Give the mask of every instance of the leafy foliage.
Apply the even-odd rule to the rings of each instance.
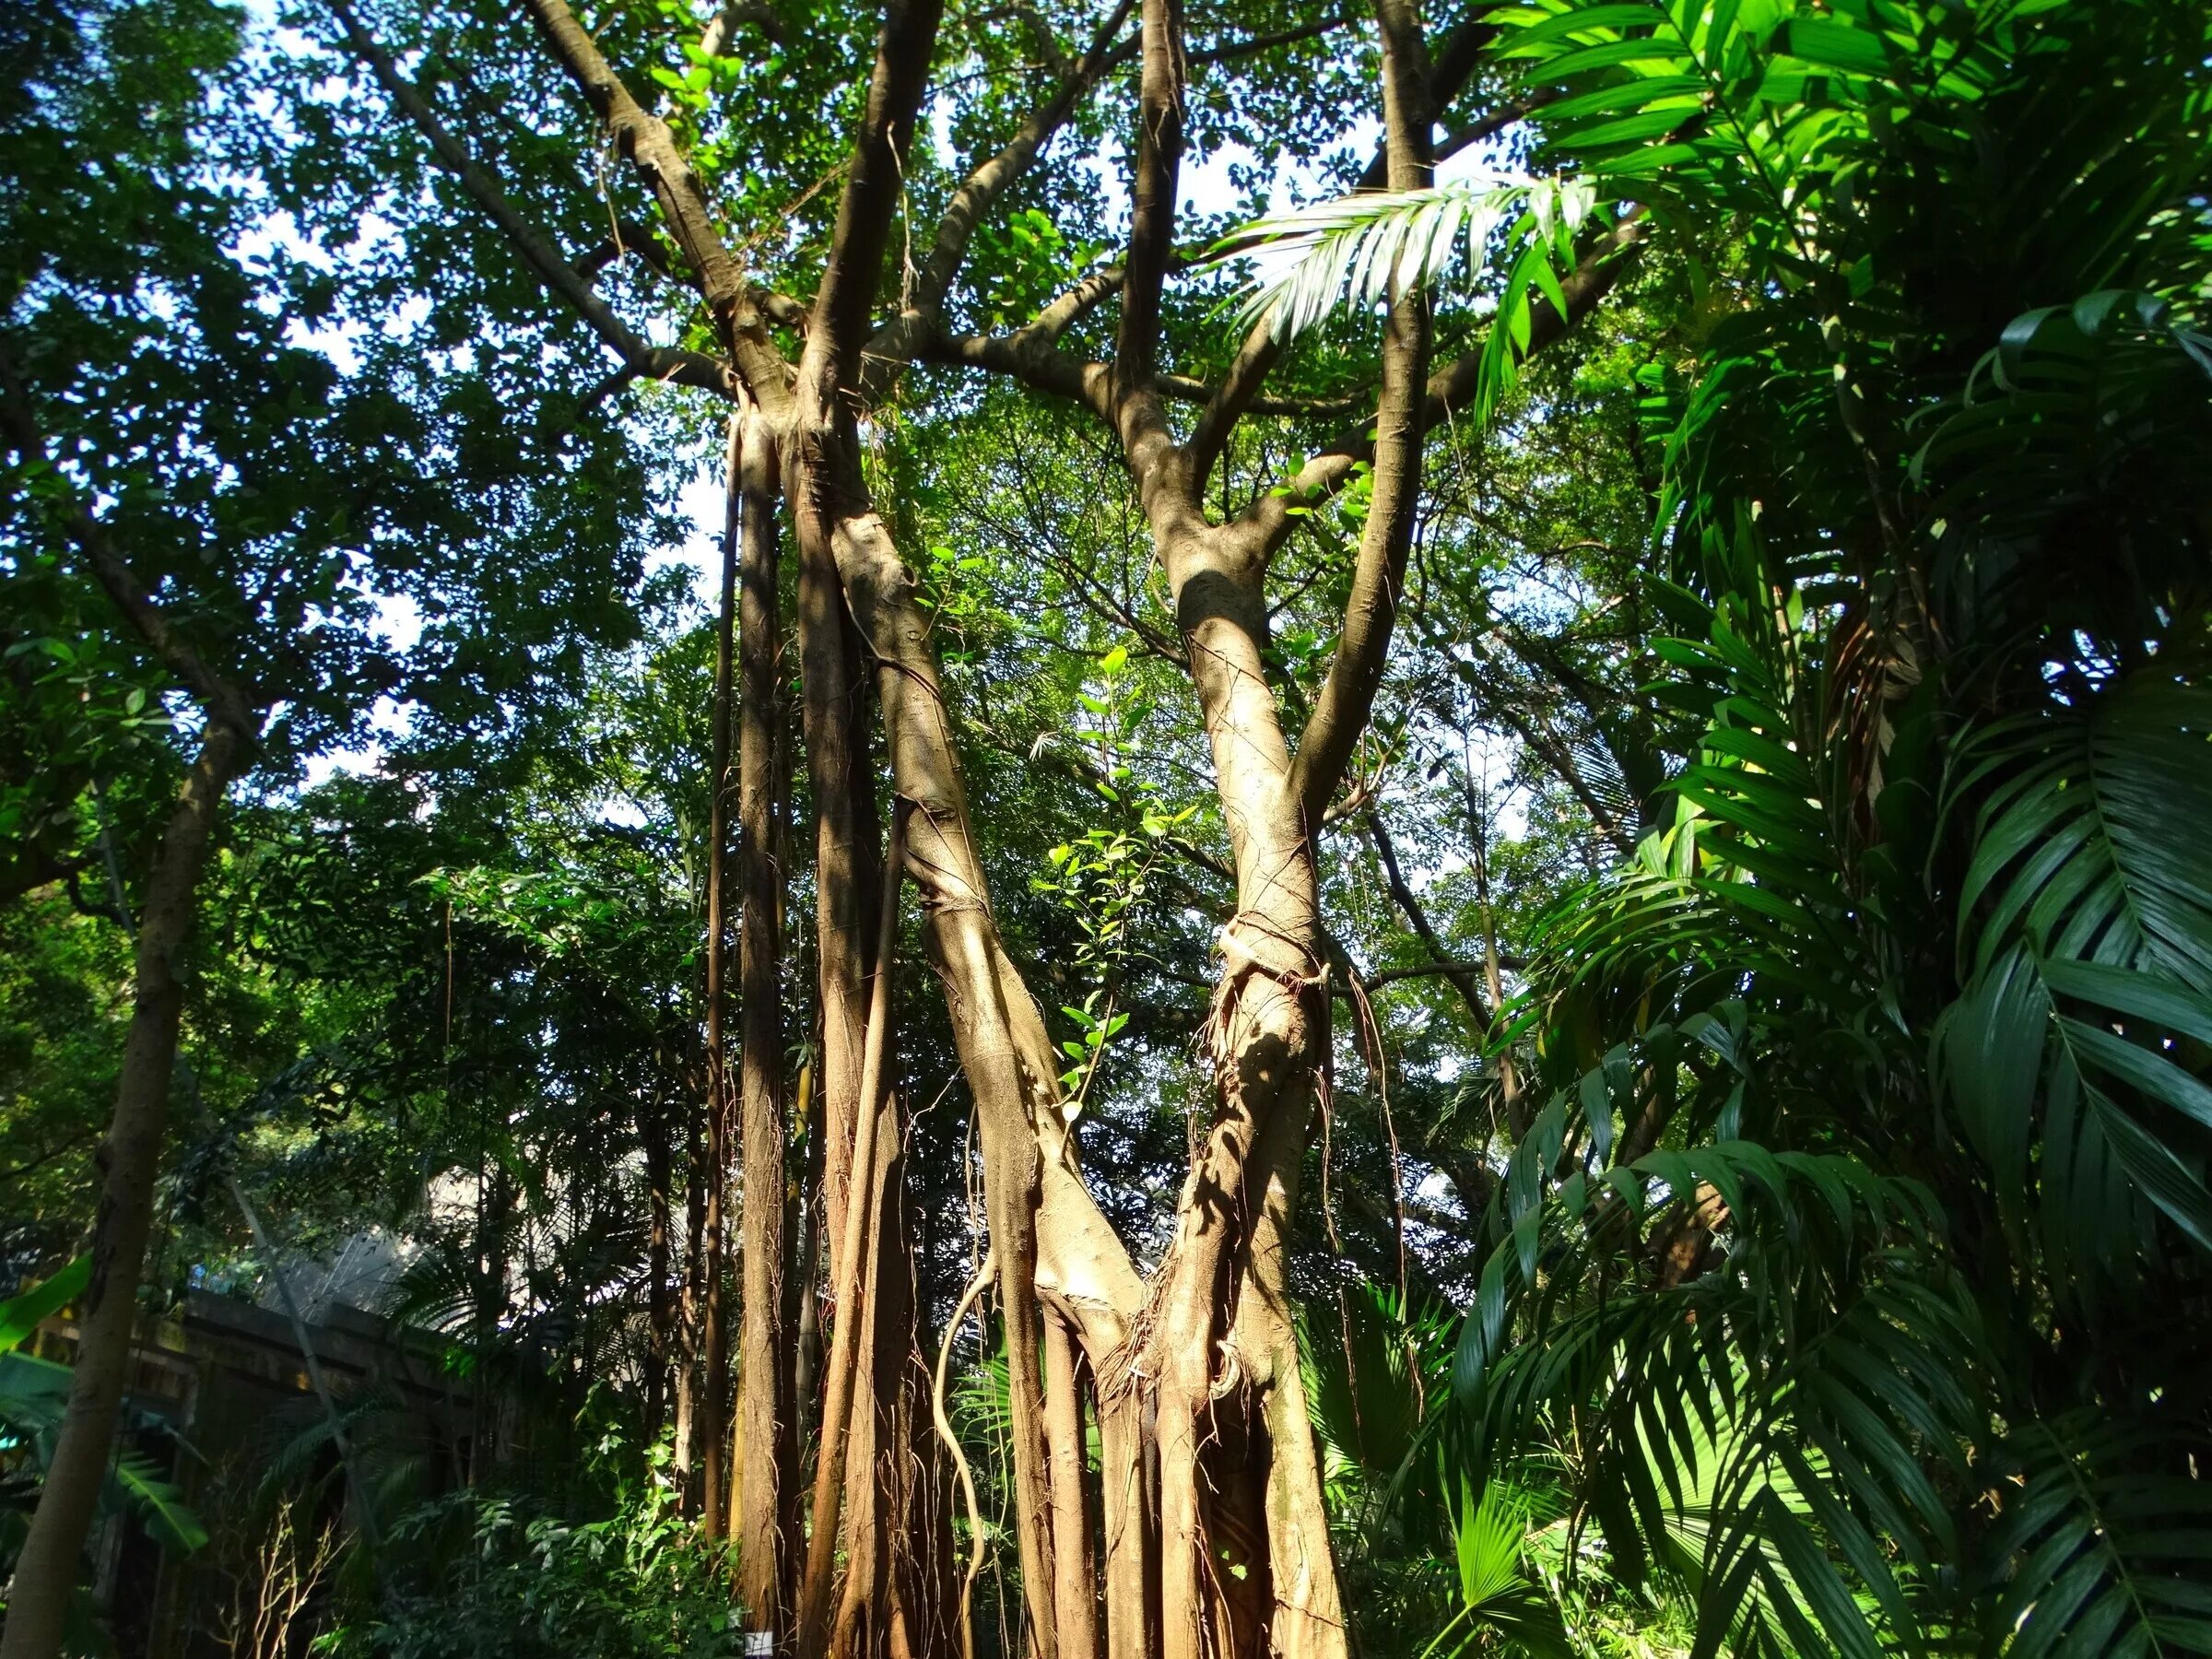
[[[2156,1653],[2211,1647],[2203,1473],[2212,1413],[2201,1370],[2212,1248],[2212,524],[2206,20],[2184,0],[1564,0],[1488,9],[1472,182],[1328,198],[1359,175],[1366,50],[1348,14],[1280,31],[1270,8],[1193,11],[1194,161],[1216,168],[1199,244],[1163,300],[1179,392],[1217,379],[1270,312],[1284,397],[1240,422],[1218,463],[1225,509],[1283,488],[1363,409],[1392,287],[1439,280],[1439,362],[1460,352],[1408,560],[1397,641],[1347,800],[1331,809],[1321,875],[1348,1034],[1288,1246],[1349,1616],[1365,1652]],[[326,1260],[368,1239],[405,1241],[380,1310],[428,1363],[469,1444],[406,1446],[380,1391],[340,1403],[391,1540],[315,1614],[333,1651],[725,1651],[725,1564],[699,1543],[665,1444],[695,1332],[708,637],[668,508],[719,442],[684,388],[611,382],[599,351],[330,55],[318,11],[282,33],[171,2],[34,8],[0,27],[27,67],[1,100],[8,281],[4,341],[57,446],[0,512],[0,1235],[12,1269],[59,1267],[91,1220],[94,1125],[112,1090],[128,911],[194,718],[126,637],[55,532],[61,482],[112,509],[134,565],[204,649],[278,712],[210,880],[185,1018],[194,1094],[179,1112],[156,1300],[265,1273],[214,1196],[235,1176]],[[865,464],[914,553],[1008,948],[1057,1014],[1066,1092],[1100,1204],[1140,1247],[1161,1242],[1203,1082],[1211,924],[1237,901],[1188,692],[1189,641],[1093,434],[1032,391],[918,368],[870,418]],[[631,6],[592,18],[610,53],[658,99],[752,276],[803,297],[819,278],[874,9]],[[467,4],[370,6],[382,38],[597,292],[653,339],[700,343],[691,284],[510,18]],[[948,332],[1005,333],[1103,273],[1122,204],[1095,159],[1122,130],[1109,97],[1083,99],[1044,158],[981,230],[941,319]],[[997,152],[1100,20],[1067,6],[957,13],[902,211],[929,224],[969,166]],[[940,1321],[980,1250],[965,1098],[942,1015],[901,977],[896,1084],[907,1102],[916,1297]],[[1266,670],[1285,707],[1316,695],[1351,591],[1363,490],[1294,508],[1300,533],[1275,556]],[[1016,1642],[1008,1359],[977,1355],[950,1403],[987,1495],[998,1637]],[[811,819],[803,767],[779,851],[788,880],[794,1080],[813,1054]],[[823,1145],[794,1089],[794,1234],[818,1222]],[[1605,307],[1539,359],[1535,334],[1594,265],[1615,284]],[[126,1459],[113,1498],[189,1542],[171,1494]],[[44,1432],[55,1379],[14,1358],[18,1437]],[[326,1476],[332,1424],[319,1417],[274,1461],[286,1480]],[[1110,354],[1112,301],[1077,319],[1067,354]]]

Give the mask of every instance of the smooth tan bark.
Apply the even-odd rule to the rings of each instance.
[[[883,1259],[837,1260],[851,1227],[896,1178],[846,1150],[882,1126],[861,1100],[868,926],[877,909],[858,639],[877,665],[893,782],[905,816],[927,940],[978,1113],[988,1222],[1013,1365],[1011,1461],[1030,1653],[1088,1659],[1075,1586],[1103,1577],[1104,1651],[1201,1659],[1247,1638],[1286,1653],[1340,1655],[1346,1645],[1320,1479],[1299,1378],[1283,1253],[1329,1043],[1329,1004],[1312,839],[1366,723],[1384,667],[1405,568],[1425,423],[1465,399],[1472,359],[1429,374],[1427,310],[1418,295],[1394,296],[1386,326],[1378,414],[1301,468],[1293,496],[1271,495],[1232,524],[1209,523],[1202,492],[1277,353],[1266,338],[1251,339],[1183,446],[1159,402],[1161,289],[1172,261],[1184,64],[1175,0],[1144,0],[1132,242],[1112,281],[1088,280],[1030,329],[1002,340],[946,340],[933,316],[974,225],[1072,104],[1065,88],[954,196],[916,294],[872,339],[881,361],[861,370],[938,19],[935,0],[895,0],[888,10],[831,247],[794,374],[763,359],[757,303],[729,261],[692,260],[735,375],[781,420],[798,548],[810,774],[818,812],[825,1211],[832,1282],[886,1305]],[[1238,883],[1206,1046],[1216,1077],[1216,1111],[1192,1162],[1167,1257],[1147,1285],[1086,1190],[1061,1112],[1056,1057],[1040,1013],[998,938],[961,792],[958,756],[913,581],[861,483],[854,420],[920,354],[1010,374],[1092,407],[1115,431],[1169,579],[1213,760]],[[1265,677],[1267,561],[1295,524],[1298,500],[1338,489],[1368,461],[1376,482],[1337,659],[1295,750]],[[695,182],[559,0],[530,0],[552,46],[641,172],[685,251],[710,234]],[[1381,0],[1386,182],[1400,188],[1424,179],[1430,100],[1466,79],[1488,26],[1465,23],[1430,69],[1411,5]],[[874,1554],[877,1528],[902,1508],[885,1498],[847,1583],[845,1606],[879,1603],[884,1645],[912,1648],[917,1629]],[[1080,1430],[1086,1378],[1095,1391],[1104,1475],[1102,1537],[1087,1540],[1065,1451]],[[1118,285],[1123,303],[1113,364],[1086,364],[1059,353],[1058,331]],[[1596,300],[1619,262],[1604,251],[1566,283],[1566,312],[1535,320],[1539,345]],[[825,1430],[856,1442],[862,1401],[896,1420],[897,1365],[888,1361]],[[1230,1595],[1209,1582],[1209,1525],[1254,1562],[1252,1592]],[[830,1489],[853,1515],[858,1473]]]
[[[1096,1582],[1085,1473],[1085,1438],[1076,1336],[1066,1321],[1049,1312],[1043,1322],[1044,1408],[1054,1563],[1053,1606],[1057,1645],[1063,1659],[1096,1659],[1100,1652]]]
[[[858,1329],[853,1360],[854,1384],[848,1419],[841,1518],[845,1546],[844,1580],[829,1649],[834,1659],[852,1659],[886,1651],[896,1619],[893,1566],[900,1554],[903,1491],[898,1477],[901,1394],[906,1384],[899,1364],[912,1338],[912,1296],[901,1193],[904,1174],[899,1107],[888,1083],[896,1020],[892,1015],[877,1091],[876,1127],[869,1166],[869,1246],[864,1256],[866,1277],[853,1312]],[[885,936],[895,941],[897,927],[892,905],[886,903]],[[888,945],[880,947],[879,963],[896,960]],[[879,968],[877,983],[888,981]]]
[[[1265,565],[1275,536],[1264,522],[1208,525],[1199,500],[1220,433],[1215,409],[1251,396],[1269,353],[1251,347],[1200,425],[1200,444],[1177,446],[1147,375],[1157,349],[1140,332],[1157,314],[1159,276],[1171,225],[1182,94],[1179,18],[1171,0],[1147,0],[1133,232],[1112,418],[1171,587],[1210,748],[1237,877],[1239,908],[1219,935],[1222,972],[1205,1041],[1216,1078],[1216,1113],[1182,1192],[1175,1231],[1127,1371],[1152,1397],[1159,1468],[1159,1652],[1169,1659],[1194,1659],[1236,1645],[1241,1612],[1214,1583],[1208,1518],[1234,1535],[1245,1524],[1233,1497],[1219,1499],[1210,1518],[1206,1492],[1233,1493],[1234,1483],[1203,1475],[1207,1448],[1228,1439],[1265,1455],[1265,1554],[1270,1649],[1286,1653],[1341,1655],[1347,1645],[1324,1498],[1298,1376],[1283,1253],[1315,1089],[1327,1064],[1329,997],[1312,841],[1379,685],[1417,498],[1428,323],[1420,295],[1394,299],[1386,333],[1373,495],[1340,649],[1294,763],[1265,674]],[[1389,182],[1406,188],[1426,180],[1428,71],[1412,7],[1382,0]]]
[[[884,1083],[891,1017],[891,965],[904,843],[904,814],[895,808],[881,908],[881,926],[865,1046],[858,1131],[852,1158],[856,1185],[846,1207],[833,1301],[836,1313],[827,1369],[821,1446],[816,1478],[813,1524],[801,1594],[798,1630],[801,1653],[823,1652],[828,1646],[841,1505],[844,1504],[846,1468],[857,1413],[872,1449],[872,1401],[854,1397],[861,1379],[873,1380],[873,1368],[864,1366],[872,1332],[867,1289],[875,1276],[870,1246],[881,1214],[883,1194],[877,1172],[887,1167],[879,1150],[886,1111]]]
[[[1043,1335],[1040,1295],[1057,1298],[1091,1340],[1112,1342],[1142,1297],[1134,1268],[1065,1155],[1053,1053],[1040,1014],[1000,944],[971,832],[943,695],[912,576],[880,519],[865,511],[839,524],[836,553],[853,610],[880,664],[895,787],[908,807],[909,865],[924,910],[931,957],[944,988],[962,1065],[975,1099],[985,1169],[985,1206],[997,1264],[1010,1355],[1038,1355]],[[1052,1604],[1054,1570],[1042,1397],[1034,1363],[1010,1367],[1010,1437],[1030,1651],[1056,1655],[1059,1626]],[[1053,1226],[1040,1230],[1040,1200],[1049,1193]]]
[[[1150,1406],[1138,1390],[1100,1390],[1098,1399],[1100,1452],[1105,1638],[1108,1659],[1142,1659],[1158,1651],[1157,1583],[1155,1579],[1159,1471],[1146,1418]]]

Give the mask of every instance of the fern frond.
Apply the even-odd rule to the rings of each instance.
[[[1653,1154],[1595,1182],[1579,1172],[1542,1193],[1514,1196],[1511,1233],[1493,1252],[1462,1338],[1455,1391],[1474,1420],[1475,1467],[1488,1473],[1498,1450],[1524,1442],[1540,1414],[1574,1412],[1594,1486],[1586,1495],[1619,1562],[1659,1560],[1698,1585],[1700,1651],[1831,1651],[1867,1655],[1920,1648],[1919,1574],[1957,1551],[1948,1507],[1927,1465],[1961,1471],[1984,1418],[1972,1384],[1982,1363],[1978,1324],[1938,1241],[1943,1218],[1924,1188],[1876,1175],[1853,1159],[1781,1152],[1740,1142]],[[1689,1204],[1726,1240],[1719,1262],[1677,1286],[1642,1283],[1649,1247]],[[1555,1128],[1540,1124],[1531,1170],[1557,1159]]]

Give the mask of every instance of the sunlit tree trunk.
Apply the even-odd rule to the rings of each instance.
[[[937,43],[938,0],[890,0],[799,360],[786,362],[763,322],[768,306],[721,240],[679,144],[625,87],[564,0],[527,0],[544,37],[661,210],[725,357],[662,360],[582,295],[570,300],[636,372],[735,384],[778,429],[796,550],[808,772],[815,809],[820,1043],[817,1088],[832,1335],[798,1633],[802,1659],[912,1643],[883,1530],[910,1509],[875,1488],[872,1447],[903,1453],[894,1430],[912,1339],[894,1309],[898,1112],[882,1077],[890,1044],[889,949],[870,925],[893,912],[879,887],[861,646],[871,655],[904,851],[882,888],[912,880],[979,1125],[986,1219],[1011,1365],[1007,1454],[1024,1608],[1011,1644],[1038,1659],[1202,1659],[1242,1648],[1335,1659],[1347,1647],[1317,1458],[1300,1382],[1286,1255],[1331,1037],[1314,839],[1364,729],[1384,670],[1411,540],[1426,421],[1465,396],[1468,359],[1431,380],[1425,297],[1391,296],[1375,416],[1230,523],[1208,518],[1206,484],[1281,349],[1264,327],[1247,340],[1185,440],[1168,422],[1159,382],[1163,283],[1173,263],[1185,62],[1175,0],[1143,0],[1133,227],[1121,272],[1087,279],[1016,337],[952,340],[941,307],[974,227],[1116,55],[1129,6],[1102,20],[1094,46],[1011,138],[959,186],[890,322],[875,326],[910,142]],[[1220,933],[1221,972],[1205,1037],[1216,1106],[1183,1186],[1167,1256],[1147,1283],[1088,1193],[1063,1110],[1055,1047],[994,921],[925,609],[891,530],[872,506],[861,463],[857,418],[921,355],[1013,375],[1091,409],[1117,439],[1175,600],[1234,859],[1238,906]],[[1267,680],[1267,567],[1308,501],[1345,488],[1365,466],[1371,499],[1335,661],[1295,745]],[[1432,68],[1412,0],[1377,0],[1385,146],[1368,182],[1403,190],[1426,182],[1434,100],[1465,81],[1488,36],[1479,13],[1457,29]],[[553,290],[569,295],[567,271],[386,67],[378,70],[464,183]],[[1088,365],[1058,351],[1059,330],[1119,284],[1122,310],[1112,363]],[[1529,349],[1604,291],[1602,272],[1565,281],[1562,314],[1533,324]],[[1082,1443],[1086,1411],[1097,1419],[1102,1464],[1095,1538]],[[1211,1565],[1219,1546],[1249,1567],[1244,1589],[1225,1595]],[[849,1571],[830,1618],[840,1543]]]

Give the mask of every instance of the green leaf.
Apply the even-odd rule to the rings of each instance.
[[[90,1281],[92,1259],[88,1254],[77,1258],[41,1284],[6,1302],[0,1302],[0,1354],[8,1354],[21,1346],[41,1322],[61,1310],[83,1292]]]
[[[1795,18],[1785,26],[1786,51],[1794,57],[1819,65],[1859,75],[1881,76],[1889,68],[1889,58],[1885,41],[1872,30],[1855,27],[1836,18]]]
[[[141,1521],[155,1542],[166,1550],[186,1555],[206,1546],[209,1535],[195,1512],[182,1501],[180,1488],[162,1477],[149,1459],[128,1453],[113,1461],[111,1477],[125,1505]]]

